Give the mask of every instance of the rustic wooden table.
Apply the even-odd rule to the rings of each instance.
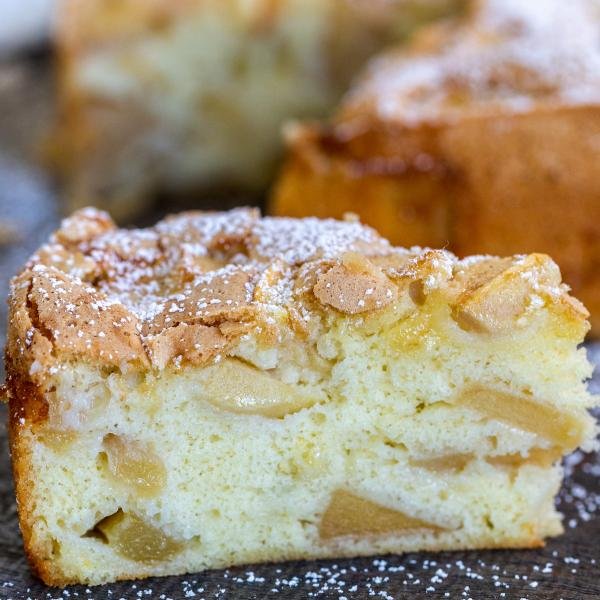
[[[379,598],[384,600],[410,598],[534,599],[599,600],[600,593],[600,456],[576,453],[565,462],[566,479],[558,499],[558,506],[565,516],[565,534],[550,541],[544,549],[527,551],[488,551],[431,554],[426,553],[335,561],[289,562],[277,565],[258,565],[186,576],[162,578],[90,588],[75,586],[62,590],[47,588],[31,575],[22,549],[13,494],[5,424],[6,408],[0,409],[0,599],[134,599],[161,600],[187,598],[207,599],[230,598],[236,599],[275,598],[286,600],[309,598],[343,600]],[[49,116],[50,79],[45,65],[35,62],[0,65],[0,219],[11,219],[20,239],[0,248],[0,296],[6,296],[8,280],[29,255],[55,227],[59,219],[57,196],[47,175],[34,165],[31,141],[37,139]],[[593,392],[600,393],[600,344],[590,344],[587,349],[591,359],[598,367],[590,386]],[[6,313],[3,300],[0,309],[0,343],[3,344]]]

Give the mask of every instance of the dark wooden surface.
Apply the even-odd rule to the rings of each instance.
[[[468,599],[533,599],[598,600],[600,596],[600,456],[575,454],[566,462],[566,479],[558,499],[558,506],[565,516],[565,534],[548,542],[544,549],[527,551],[487,551],[432,554],[426,553],[336,561],[290,562],[277,565],[256,565],[222,571],[117,584],[91,588],[76,586],[63,590],[47,588],[30,574],[22,549],[13,494],[5,426],[6,408],[0,409],[0,598],[21,599],[81,598],[166,600],[187,598],[226,599],[278,598],[284,600],[309,598],[342,600],[361,599],[447,598]],[[0,296],[5,297],[10,276],[57,224],[59,214],[57,195],[46,173],[34,165],[34,145],[43,131],[51,112],[51,86],[46,66],[35,61],[0,66],[0,220],[10,220],[20,235],[19,242],[0,248]],[[588,354],[595,364],[600,365],[600,344],[588,345]],[[0,310],[0,341],[3,345],[6,314],[3,300]],[[593,392],[600,393],[600,372],[598,368],[590,386]]]

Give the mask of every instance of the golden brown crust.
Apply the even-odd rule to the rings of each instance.
[[[293,281],[302,264],[334,259],[347,251],[361,251],[367,254],[388,253],[390,246],[373,231],[354,223],[260,219],[256,210],[244,209],[222,214],[192,213],[167,219],[151,229],[132,231],[117,230],[107,215],[88,208],[65,220],[48,245],[43,246],[14,280],[10,302],[10,329],[7,349],[12,369],[43,388],[48,375],[66,361],[78,358],[101,365],[119,367],[126,363],[162,369],[171,364],[206,362],[221,352],[252,327],[261,327],[267,336],[274,316],[294,303],[291,293]]]
[[[166,330],[153,339],[149,340],[147,344],[147,350],[153,365],[159,369],[163,369],[170,361],[185,356],[188,361],[198,363],[203,363],[222,353],[227,345],[227,339],[218,328],[206,326],[198,323],[189,325],[183,322]]]
[[[314,295],[321,304],[331,306],[341,312],[349,314],[356,314],[381,309],[393,302],[398,296],[398,288],[389,280],[381,269],[360,255],[349,254],[342,257],[340,262],[319,275],[313,288]]]
[[[375,232],[355,221],[261,218],[255,210],[241,209],[225,213],[188,213],[169,218],[146,230],[117,230],[106,215],[86,208],[65,221],[48,244],[39,250],[12,283],[7,354],[10,373],[45,389],[53,373],[71,360],[81,360],[101,366],[122,367],[126,362],[142,368],[161,369],[184,362],[202,364],[225,352],[243,334],[257,331],[265,341],[280,328],[305,328],[329,310],[349,315],[380,310],[396,301],[399,295],[409,293],[413,301],[435,289],[442,289],[448,301],[466,321],[490,331],[504,331],[516,326],[516,319],[532,307],[569,307],[579,331],[585,328],[585,313],[570,301],[555,264],[543,254],[509,259],[476,258],[460,261],[446,251],[394,248]]]
[[[19,515],[19,524],[22,534],[25,552],[32,569],[43,581],[53,585],[65,585],[69,582],[41,558],[46,555],[36,547],[33,534],[34,518],[33,520],[34,484],[32,477],[33,472],[30,457],[31,447],[23,437],[22,430],[34,426],[38,421],[46,418],[47,412],[47,404],[37,387],[21,377],[12,367],[7,358],[6,369],[8,373],[7,382],[10,398],[8,432],[17,506]]]

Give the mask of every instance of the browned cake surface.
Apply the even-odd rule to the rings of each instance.
[[[466,23],[440,25],[424,32],[409,51],[394,51],[374,61],[348,96],[331,124],[294,127],[288,131],[292,154],[276,189],[273,207],[277,214],[337,216],[352,210],[397,244],[448,245],[461,256],[482,251],[497,254],[539,251],[550,253],[558,262],[567,281],[590,308],[594,328],[600,313],[598,262],[600,251],[600,185],[595,175],[600,167],[600,107],[600,53],[597,46],[598,6],[588,0],[565,3],[549,0],[528,4],[490,0],[477,3]]]
[[[165,219],[150,229],[119,230],[105,213],[86,208],[65,220],[49,244],[42,247],[13,282],[7,357],[11,371],[42,382],[45,369],[55,362],[56,354],[86,358],[109,366],[129,362],[161,369],[172,363],[204,364],[249,330],[259,328],[267,336],[276,335],[279,327],[290,327],[308,334],[325,309],[350,314],[369,313],[389,305],[403,290],[417,300],[426,286],[444,280],[443,286],[458,315],[467,314],[468,326],[489,331],[512,326],[514,321],[527,307],[530,296],[542,291],[584,328],[587,311],[569,295],[553,262],[543,255],[509,258],[471,257],[463,262],[447,251],[395,248],[371,229],[355,221],[307,219],[261,218],[255,209],[240,209],[227,213],[186,213]],[[273,311],[281,311],[280,319],[274,320]]]
[[[64,222],[51,243],[41,248],[26,268],[14,281],[8,354],[13,367],[22,368],[24,374],[39,375],[57,351],[72,356],[84,356],[107,365],[130,361],[161,368],[175,358],[196,363],[206,362],[251,327],[264,327],[266,335],[273,334],[274,324],[268,312],[275,307],[283,308],[295,327],[307,328],[316,300],[348,313],[369,311],[389,303],[387,280],[379,267],[363,278],[375,290],[363,299],[364,291],[348,280],[348,272],[334,263],[347,253],[391,259],[390,269],[414,262],[420,254],[393,248],[373,230],[357,223],[316,220],[261,219],[256,209],[241,209],[224,214],[188,213],[164,220],[149,230],[119,230],[106,214],[86,208]],[[333,299],[329,290],[318,291],[320,280],[330,282],[346,294]],[[317,292],[303,304],[311,285],[317,284]]]

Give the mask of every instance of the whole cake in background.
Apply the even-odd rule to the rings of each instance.
[[[596,0],[482,0],[474,2],[464,20],[430,26],[422,31],[409,46],[393,50],[373,60],[345,98],[334,117],[326,123],[297,125],[288,129],[289,157],[276,187],[271,208],[277,214],[293,216],[313,215],[338,217],[350,210],[396,243],[447,247],[462,256],[475,253],[510,254],[521,252],[547,252],[558,262],[566,281],[592,312],[592,334],[600,335],[600,5]]]
[[[116,218],[134,215],[159,192],[186,193],[219,189],[263,190],[272,177],[282,150],[280,127],[290,117],[322,117],[328,115],[365,61],[376,52],[406,36],[418,23],[456,10],[465,0],[122,0],[59,0],[57,24],[59,119],[51,146],[53,160],[64,178],[66,199],[71,207],[93,204],[109,210]]]
[[[595,448],[596,425],[587,410],[594,402],[583,381],[592,373],[581,343],[589,326],[585,307],[569,295],[554,261],[542,254],[501,258],[480,255],[461,260],[445,250],[399,249],[358,221],[264,218],[250,208],[217,214],[185,213],[142,230],[118,230],[106,214],[88,208],[69,217],[12,282],[6,363],[10,401],[10,438],[21,529],[31,565],[47,584],[100,583],[117,579],[181,573],[261,561],[350,556],[422,550],[535,547],[563,530],[553,500],[562,480],[561,457],[577,447]]]

